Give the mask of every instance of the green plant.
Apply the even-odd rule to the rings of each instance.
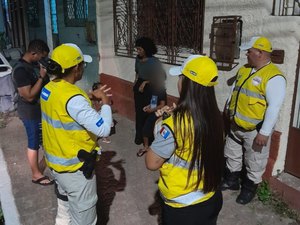
[[[268,205],[278,214],[283,217],[287,217],[297,221],[298,223],[300,219],[300,218],[298,213],[294,210],[289,208],[287,204],[281,199],[279,195],[273,192],[272,191],[267,181],[263,181],[259,186],[257,190],[257,194],[258,198],[263,204]]]
[[[259,186],[257,190],[257,195],[259,200],[264,204],[265,204],[271,199],[272,195],[272,193],[268,183],[265,181],[263,181]]]
[[[293,210],[289,208],[287,204],[281,200],[281,198],[279,196],[275,196],[274,193],[271,202],[271,204],[273,208],[274,211],[278,214],[282,216],[290,218],[295,220],[299,222],[300,218],[299,219],[299,214]]]

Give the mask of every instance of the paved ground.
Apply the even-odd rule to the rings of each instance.
[[[115,118],[118,122],[117,129],[117,134],[111,137],[112,143],[108,144],[102,144],[104,151],[102,159],[97,166],[98,193],[99,199],[98,205],[99,225],[157,225],[159,220],[159,208],[155,196],[157,188],[156,183],[158,176],[158,172],[154,172],[148,171],[145,167],[143,158],[136,157],[136,152],[140,146],[133,145],[134,123],[115,114]],[[0,159],[0,195],[2,206],[6,220],[6,225],[53,225],[56,212],[56,200],[52,186],[40,186],[31,182],[30,172],[27,163],[25,148],[26,144],[25,132],[20,121],[17,117],[9,117],[5,127],[0,128],[0,154],[2,149],[5,161]],[[286,218],[282,218],[263,205],[257,199],[245,206],[239,205],[234,202],[238,192],[232,192],[228,191],[223,193],[224,199],[224,204],[218,220],[218,225],[297,225],[296,221]],[[7,167],[8,172],[6,177],[5,162]],[[47,170],[45,174],[50,174]]]

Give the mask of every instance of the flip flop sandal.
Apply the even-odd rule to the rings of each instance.
[[[47,176],[44,176],[36,180],[32,180],[32,183],[37,184],[44,186],[46,186],[54,184],[54,180],[49,180],[51,179]],[[46,180],[50,181],[46,183],[41,182],[45,180]]]
[[[141,157],[148,151],[144,149],[139,149],[139,151],[137,153],[137,157]]]

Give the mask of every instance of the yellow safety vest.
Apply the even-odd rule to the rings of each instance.
[[[197,181],[198,170],[194,169],[191,174],[188,187],[187,184],[189,167],[192,156],[191,150],[192,146],[186,138],[185,140],[183,154],[181,149],[183,142],[180,135],[174,135],[177,144],[176,149],[173,155],[164,163],[160,169],[160,176],[159,180],[158,185],[161,195],[167,205],[178,208],[196,204],[207,200],[213,196],[215,192],[204,193],[202,190],[203,188],[203,181],[201,181],[197,189],[195,189]],[[174,128],[174,124],[173,117],[171,116],[164,120],[163,120],[162,124],[168,126],[173,133]],[[193,131],[189,135],[193,136]],[[181,125],[182,129],[185,128]],[[193,137],[190,139],[193,140]]]
[[[256,129],[256,126],[264,120],[264,117],[267,106],[266,97],[266,86],[268,81],[272,78],[276,76],[283,76],[282,72],[272,63],[270,63],[257,71],[251,75],[252,68],[244,66],[238,71],[237,76],[236,84],[233,91],[229,107],[230,115],[234,120],[237,125],[242,128],[250,131]]]
[[[76,95],[82,95],[91,103],[86,93],[76,86],[61,79],[60,79],[49,82],[42,90],[41,97],[42,125],[43,144],[45,151],[46,164],[52,169],[58,172],[73,172],[79,169],[84,164],[77,159],[77,154],[80,149],[83,149],[90,153],[97,145],[97,137],[79,124],[69,115],[66,109],[66,104],[70,98]]]

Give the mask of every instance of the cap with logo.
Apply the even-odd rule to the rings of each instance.
[[[214,61],[208,57],[207,56],[199,55],[192,55],[185,59],[185,60],[181,66],[178,66],[170,68],[169,73],[170,75],[174,76],[178,76],[182,74],[189,78],[191,80],[203,86],[212,87],[210,86],[214,86],[218,83],[216,81],[218,77],[218,70],[216,65]]]
[[[253,48],[268,52],[272,52],[272,47],[271,43],[266,37],[260,36],[255,36],[257,37],[252,37],[250,41],[241,45],[240,48],[241,50],[245,51],[251,48]]]
[[[72,67],[82,62],[83,61],[88,63],[92,62],[92,57],[89,55],[84,55],[81,50],[76,44],[71,43],[67,43],[59,46],[54,49],[51,55],[51,59],[58,63],[62,68],[62,73],[64,73],[64,70]]]

